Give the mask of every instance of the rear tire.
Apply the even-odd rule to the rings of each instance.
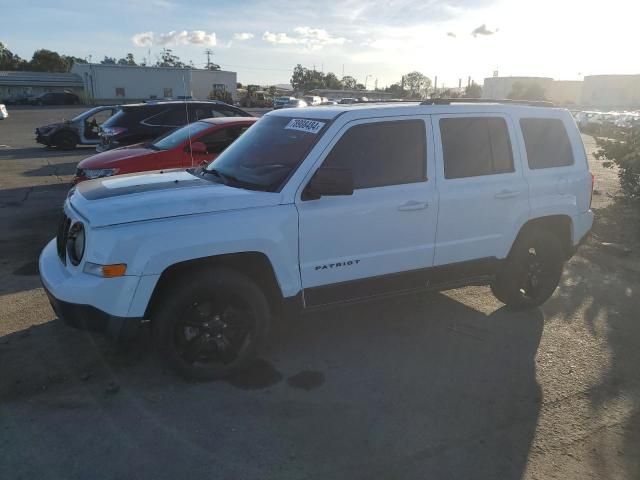
[[[243,274],[232,269],[218,267],[199,271],[186,277],[180,277],[166,293],[152,316],[152,326],[155,344],[164,361],[175,371],[184,377],[196,380],[210,380],[228,377],[246,368],[256,357],[266,340],[270,323],[270,308],[264,294],[252,280]]]
[[[521,236],[517,241],[505,263],[504,267],[497,275],[491,286],[492,292],[496,298],[513,310],[523,310],[535,308],[541,305],[549,299],[559,284],[563,268],[563,253],[562,246],[556,235],[543,231],[534,231]]]
[[[72,132],[62,131],[64,132],[57,133],[53,139],[53,142],[55,146],[63,150],[70,150],[75,149],[78,141],[76,136]]]

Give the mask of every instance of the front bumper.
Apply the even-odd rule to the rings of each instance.
[[[57,299],[45,286],[44,289],[52,308],[58,318],[74,328],[105,333],[117,341],[129,339],[136,335],[142,320],[141,318],[123,317],[116,317],[90,305],[75,304]]]
[[[57,253],[54,239],[42,251],[39,261],[39,266],[41,281],[56,315],[71,326],[78,328],[105,332],[116,340],[134,335],[142,321],[141,317],[129,316],[129,309],[141,277],[129,276],[106,279],[83,273],[70,271],[62,263]]]
[[[51,138],[49,134],[45,134],[38,132],[36,132],[36,142],[46,146],[51,146]]]

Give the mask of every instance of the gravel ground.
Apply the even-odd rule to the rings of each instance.
[[[398,479],[640,479],[640,351],[637,347],[640,336],[640,258],[637,243],[640,231],[637,215],[618,199],[616,173],[593,164],[598,192],[593,201],[598,217],[593,239],[567,265],[560,289],[540,310],[518,314],[509,312],[482,287],[467,288],[429,295],[417,295],[325,311],[293,320],[277,335],[270,350],[249,372],[231,381],[199,384],[184,382],[159,367],[146,335],[126,349],[117,349],[103,338],[70,329],[56,319],[38,282],[36,257],[53,232],[75,163],[93,152],[90,147],[64,153],[35,146],[32,130],[40,124],[77,114],[75,109],[12,109],[10,119],[0,122],[0,453],[0,479],[76,479],[205,478],[228,479]],[[601,246],[602,241],[625,243],[633,249],[627,256]],[[588,150],[594,149],[592,138],[584,137]]]

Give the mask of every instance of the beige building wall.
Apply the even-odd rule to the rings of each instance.
[[[489,99],[506,99],[511,92],[513,86],[516,82],[531,83],[537,83],[547,92],[550,90],[553,79],[546,77],[489,77],[484,79],[482,98]]]
[[[582,104],[600,107],[611,107],[634,108],[640,107],[640,75],[593,75],[595,76],[585,76],[582,97]]]
[[[581,103],[582,99],[583,85],[584,81],[562,81],[554,80],[551,84],[546,94],[547,99],[557,104],[572,104],[577,105]]]

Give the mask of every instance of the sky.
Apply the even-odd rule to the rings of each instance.
[[[212,60],[224,69],[238,72],[238,82],[262,84],[288,83],[293,67],[299,63],[308,68],[352,76],[370,88],[377,83],[380,88],[399,81],[402,74],[417,70],[433,79],[438,75],[438,86],[457,86],[460,78],[465,86],[469,76],[478,83],[497,70],[500,75],[546,76],[566,80],[580,79],[585,75],[615,73],[640,73],[640,63],[636,59],[638,2],[633,0],[594,1],[590,0],[342,0],[338,2],[299,0],[295,1],[275,0],[224,1],[220,0],[128,0],[121,2],[62,0],[32,0],[25,3],[0,0],[0,40],[21,57],[29,59],[35,49],[44,48],[97,61],[106,56],[120,58],[131,52],[139,62],[145,57],[155,63],[163,48],[169,48],[184,61],[192,61],[198,68],[206,65],[205,49],[213,50]]]

